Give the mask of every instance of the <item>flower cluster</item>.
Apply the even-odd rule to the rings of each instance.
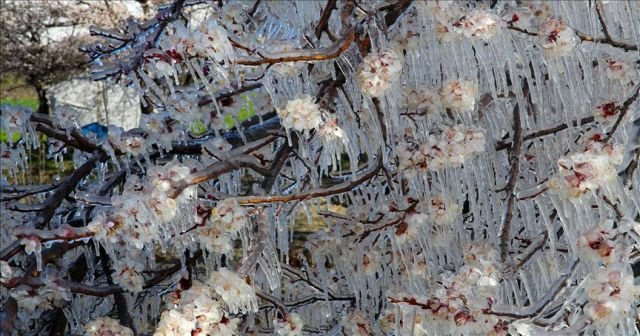
[[[275,334],[279,336],[303,336],[302,330],[304,323],[302,319],[298,314],[294,313],[289,313],[283,318],[274,320],[274,324]]]
[[[549,17],[541,27],[539,32],[538,41],[543,50],[545,55],[551,57],[559,57],[568,55],[578,42],[579,41],[573,29],[567,26],[565,22],[559,18]]]
[[[613,230],[613,221],[606,221],[603,226],[595,228],[579,236],[577,243],[577,247],[580,254],[583,259],[608,264],[615,260],[616,253],[614,253],[615,246],[616,244],[614,240],[615,230]]]
[[[465,11],[464,7],[460,2],[454,1],[423,1],[417,2],[417,7],[421,15],[426,18],[434,15],[436,35],[437,39],[442,42],[450,42],[460,38],[461,35],[455,32],[455,28],[453,25],[457,22],[459,18],[463,16]]]
[[[457,125],[445,129],[439,136],[429,135],[427,141],[418,146],[407,144],[401,144],[397,147],[398,155],[400,161],[399,168],[404,170],[418,168],[422,170],[436,170],[448,167],[453,167],[458,166],[464,163],[466,159],[476,154],[484,151],[485,139],[482,129]]]
[[[106,249],[110,244],[124,244],[136,250],[140,250],[146,247],[152,250],[156,243],[160,243],[173,235],[178,234],[184,229],[179,223],[192,224],[190,218],[176,217],[182,207],[186,206],[194,197],[194,187],[186,188],[175,198],[171,198],[169,194],[175,187],[177,183],[186,177],[190,170],[176,161],[172,161],[163,166],[155,166],[151,165],[148,169],[148,179],[142,181],[135,175],[131,175],[126,181],[122,195],[115,195],[111,197],[112,208],[109,215],[100,210],[89,224],[88,229],[94,233],[94,238],[104,244]]]
[[[597,273],[586,286],[586,291],[588,298],[588,302],[584,309],[585,315],[595,324],[600,326],[605,325],[614,325],[628,316],[638,300],[639,289],[634,284],[633,274],[628,270],[626,266],[621,264],[611,264]]]
[[[254,289],[235,273],[225,268],[221,268],[212,274],[211,279],[214,291],[220,296],[227,306],[230,312],[234,314],[241,312],[241,313],[254,312],[258,311],[257,297]]]
[[[225,316],[226,315],[218,301],[214,299],[215,295],[212,287],[194,280],[192,287],[187,290],[177,290],[167,297],[171,308],[161,314],[161,319],[154,335],[155,336],[209,335],[226,336],[237,335],[238,329],[239,319],[231,319]]]
[[[18,303],[20,307],[26,312],[40,312],[51,309],[54,307],[62,307],[67,301],[71,301],[72,297],[70,290],[66,287],[59,285],[57,280],[62,276],[55,269],[48,267],[43,273],[41,277],[44,285],[35,289],[26,285],[20,285],[9,293]],[[31,314],[31,316],[37,316],[40,314]]]
[[[307,132],[316,129],[322,125],[322,116],[319,105],[315,103],[314,98],[308,95],[305,95],[300,98],[288,101],[284,109],[278,109],[277,113],[280,118],[282,125],[287,129],[292,129],[301,132]]]
[[[230,253],[233,248],[233,241],[237,236],[239,232],[249,224],[249,219],[248,214],[244,207],[240,206],[236,199],[226,199],[217,204],[216,208],[212,209],[211,214],[211,225],[206,226],[197,230],[197,238],[201,246],[206,250],[210,252],[221,253]]]
[[[396,54],[393,50],[386,50],[376,54],[371,54],[364,58],[363,62],[358,66],[357,79],[361,89],[365,94],[374,97],[379,97],[391,88],[393,84],[397,82],[402,72],[403,65],[401,57]]]
[[[560,192],[569,197],[577,197],[583,194],[588,190],[595,191],[600,187],[608,185],[613,180],[617,179],[617,172],[615,166],[621,163],[623,158],[622,153],[622,148],[618,145],[611,145],[601,141],[599,137],[593,137],[587,144],[584,151],[566,156],[558,160],[559,169],[562,181],[552,181],[552,187],[560,189]]]
[[[159,42],[160,47],[165,52],[162,54],[152,54],[146,59],[156,59],[160,62],[170,63],[183,60],[189,57],[208,57],[218,62],[229,61],[235,58],[233,48],[228,38],[227,31],[214,20],[205,20],[202,24],[192,31],[183,25],[178,23],[173,23],[173,34],[167,34],[162,36]]]
[[[84,326],[85,334],[87,336],[133,336],[133,331],[129,328],[122,325],[116,320],[108,317],[100,317],[88,323]]]
[[[406,108],[412,110],[425,111],[426,115],[431,115],[440,112],[442,108],[442,104],[439,95],[434,89],[427,87],[423,87],[417,89],[409,88],[405,90],[403,105]]]
[[[461,18],[453,24],[454,28],[454,31],[463,35],[468,38],[476,38],[484,40],[488,40],[497,34],[504,25],[504,23],[499,16],[483,10],[474,10]]]
[[[111,147],[129,155],[130,156],[135,158],[139,155],[146,155],[149,151],[149,143],[144,134],[132,131],[127,133],[123,128],[113,125],[108,125],[108,142]]]
[[[443,83],[442,87],[440,90],[440,94],[442,105],[446,108],[450,109],[455,112],[465,112],[472,111],[475,107],[476,101],[476,97],[478,94],[478,86],[470,81],[465,81],[450,79]]]
[[[442,326],[447,330],[455,330],[462,334],[473,334],[478,331],[489,332],[495,331],[500,322],[496,317],[484,313],[495,301],[497,297],[498,282],[500,274],[500,264],[498,252],[486,244],[479,245],[468,245],[464,247],[464,257],[465,263],[456,274],[443,274],[442,282],[433,288],[429,296],[416,299],[406,295],[400,295],[400,298],[393,298],[392,302],[402,305],[407,304],[421,306],[428,319]]]

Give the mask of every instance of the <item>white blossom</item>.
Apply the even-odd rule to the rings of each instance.
[[[87,336],[133,336],[133,333],[131,329],[121,325],[117,320],[107,317],[100,317],[88,323],[84,326],[85,334]]]
[[[282,125],[287,129],[292,129],[301,132],[316,129],[322,125],[323,121],[322,122],[320,107],[314,102],[314,98],[308,95],[305,95],[300,98],[288,101],[284,109],[279,109],[278,112]]]
[[[565,22],[562,19],[551,17],[542,25],[538,34],[538,41],[543,50],[545,55],[551,57],[559,57],[568,55],[579,41],[573,29],[567,26]]]
[[[392,50],[386,50],[376,54],[371,54],[364,58],[362,63],[358,67],[357,80],[363,93],[373,97],[379,97],[391,88],[398,80],[402,72],[402,59]]]
[[[444,82],[440,91],[440,95],[443,106],[457,112],[465,112],[473,110],[475,107],[476,101],[476,97],[478,94],[478,86],[472,82],[451,79]]]

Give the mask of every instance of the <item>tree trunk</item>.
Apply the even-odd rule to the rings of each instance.
[[[35,84],[34,86],[37,93],[38,97],[39,104],[37,112],[39,113],[48,114],[49,112],[49,102],[47,98],[47,90],[40,85],[39,84]]]

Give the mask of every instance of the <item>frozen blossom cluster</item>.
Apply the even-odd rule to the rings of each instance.
[[[401,59],[395,51],[391,50],[385,50],[379,53],[367,56],[359,66],[357,74],[357,80],[363,93],[372,97],[378,97],[390,90],[393,85],[397,83],[402,71],[403,64]]]
[[[148,20],[128,19],[119,29],[91,29],[98,41],[86,47],[93,79],[131,89],[144,111],[136,128],[127,129],[105,124],[106,134],[89,133],[80,124],[82,109],[52,101],[50,114],[0,105],[0,223],[0,298],[9,335],[59,334],[100,336],[363,335],[513,335],[638,335],[639,290],[634,273],[640,264],[639,182],[638,49],[639,6],[634,2],[608,1],[259,1],[147,0]],[[33,173],[40,166],[57,168],[56,177]]]
[[[456,126],[445,128],[441,134],[437,135],[430,135],[427,140],[421,143],[401,143],[398,147],[399,169],[404,170],[437,170],[448,167],[454,167],[462,164],[470,158],[485,151],[485,137],[482,130],[474,127],[466,127],[463,125],[456,125]]]

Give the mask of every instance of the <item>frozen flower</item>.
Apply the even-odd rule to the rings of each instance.
[[[494,14],[483,10],[475,10],[461,18],[455,23],[453,25],[455,30],[468,38],[472,37],[487,40],[493,37],[505,25],[501,18]]]
[[[340,139],[345,139],[345,133],[339,125],[338,127],[338,122],[336,118],[326,121],[318,133],[326,139],[330,141]]]
[[[602,261],[605,263],[610,263],[614,255],[613,251],[615,247],[615,242],[610,237],[611,225],[607,225],[608,229],[604,227],[598,227],[579,236],[577,243],[578,250],[583,258],[594,261]],[[609,224],[613,224],[610,220]]]
[[[607,102],[596,106],[594,115],[596,120],[600,122],[608,122],[617,119],[617,115],[619,111],[619,107],[617,106],[615,102]]]
[[[248,215],[244,207],[240,206],[236,200],[232,198],[228,198],[218,203],[216,207],[212,212],[212,218],[219,220],[222,225],[223,231],[231,233],[236,233],[248,224]]]
[[[615,325],[625,318],[629,316],[632,307],[630,303],[626,300],[614,298],[608,298],[603,300],[594,302],[589,302],[584,308],[584,313],[594,324],[599,326],[610,325]]]
[[[369,336],[374,335],[373,329],[370,324],[367,318],[366,314],[358,310],[354,310],[344,315],[340,323],[343,329],[343,333],[347,335],[356,336]]]
[[[539,33],[538,41],[546,56],[553,57],[559,57],[568,55],[578,42],[579,41],[573,29],[567,26],[565,22],[558,18],[550,17],[541,27]]]
[[[543,22],[553,15],[554,13],[553,9],[551,5],[548,1],[542,0],[526,0],[522,1],[521,5],[526,8],[530,9],[534,16],[538,22]]]
[[[283,336],[303,336],[302,329],[304,325],[302,318],[298,314],[294,313],[290,313],[281,319],[274,320],[274,327],[276,335]]]
[[[445,82],[440,90],[440,95],[443,106],[457,112],[465,112],[473,110],[475,107],[476,101],[476,97],[478,94],[478,89],[477,85],[469,81],[463,81],[450,79]]]
[[[634,85],[637,79],[638,75],[638,71],[631,65],[628,62],[614,59],[610,57],[605,57],[606,66],[605,70],[605,74],[607,78],[613,81],[619,81],[622,85],[626,86],[630,86]]]
[[[118,262],[114,263],[114,271],[112,274],[113,282],[120,285],[124,289],[131,292],[135,293],[142,292],[144,285],[144,279],[140,273],[144,269],[143,265],[135,261],[131,260],[127,260],[125,265],[125,262]]]
[[[192,335],[192,332],[195,328],[196,322],[197,321],[185,318],[179,311],[172,309],[162,312],[159,324],[155,331],[154,336],[173,336]]]
[[[308,95],[305,95],[298,99],[291,100],[287,103],[284,109],[279,109],[278,112],[282,125],[287,129],[293,129],[300,132],[313,130],[322,125],[322,121],[320,107],[314,102],[314,98]]]
[[[20,276],[22,275],[22,271],[18,268],[11,267],[8,262],[4,261],[0,261],[0,279],[6,280],[15,277]]]
[[[437,195],[429,200],[428,201],[427,210],[431,219],[436,225],[441,226],[449,225],[453,223],[459,212],[459,206],[455,203],[447,199],[442,195]]]
[[[148,174],[151,184],[156,187],[159,191],[166,192],[170,190],[179,182],[185,179],[190,174],[190,168],[181,164],[177,161],[172,161],[162,166],[153,165],[148,169]]]
[[[214,226],[203,228],[198,230],[196,236],[199,242],[200,246],[209,252],[212,252],[220,254],[227,254],[233,251],[233,237],[229,234],[223,231],[223,229],[215,225]]]
[[[518,7],[509,11],[502,17],[503,21],[510,25],[525,29],[531,29],[535,22],[534,22],[536,18],[531,8],[525,7]]]
[[[88,323],[84,326],[85,336],[133,336],[132,330],[120,324],[117,320],[107,317],[100,317]]]
[[[254,289],[235,273],[225,268],[221,268],[221,269],[213,273],[210,281],[213,285],[215,291],[222,299],[228,307],[230,312],[234,314],[240,312],[257,311],[258,307],[257,302],[257,298]]]
[[[371,54],[364,58],[363,62],[358,66],[357,79],[361,89],[366,94],[373,97],[378,97],[391,88],[393,84],[397,82],[402,72],[402,59],[392,50],[386,50],[376,54]]]
[[[436,91],[431,88],[427,87],[423,87],[418,89],[406,89],[404,98],[403,107],[413,110],[414,109],[420,111],[425,111],[427,115],[437,113],[441,110],[442,106],[439,96]]]
[[[570,194],[579,194],[589,190],[595,191],[601,186],[607,185],[611,181],[618,177],[615,165],[620,163],[617,158],[607,153],[591,152],[586,152],[573,154],[562,158],[558,160],[558,165],[560,169],[560,173],[566,186],[577,191]]]
[[[223,26],[217,24],[216,20],[206,20],[203,24],[199,26],[197,30],[193,34],[195,50],[201,55],[205,55],[217,62],[232,60],[234,59],[234,50],[228,38],[227,32]]]

